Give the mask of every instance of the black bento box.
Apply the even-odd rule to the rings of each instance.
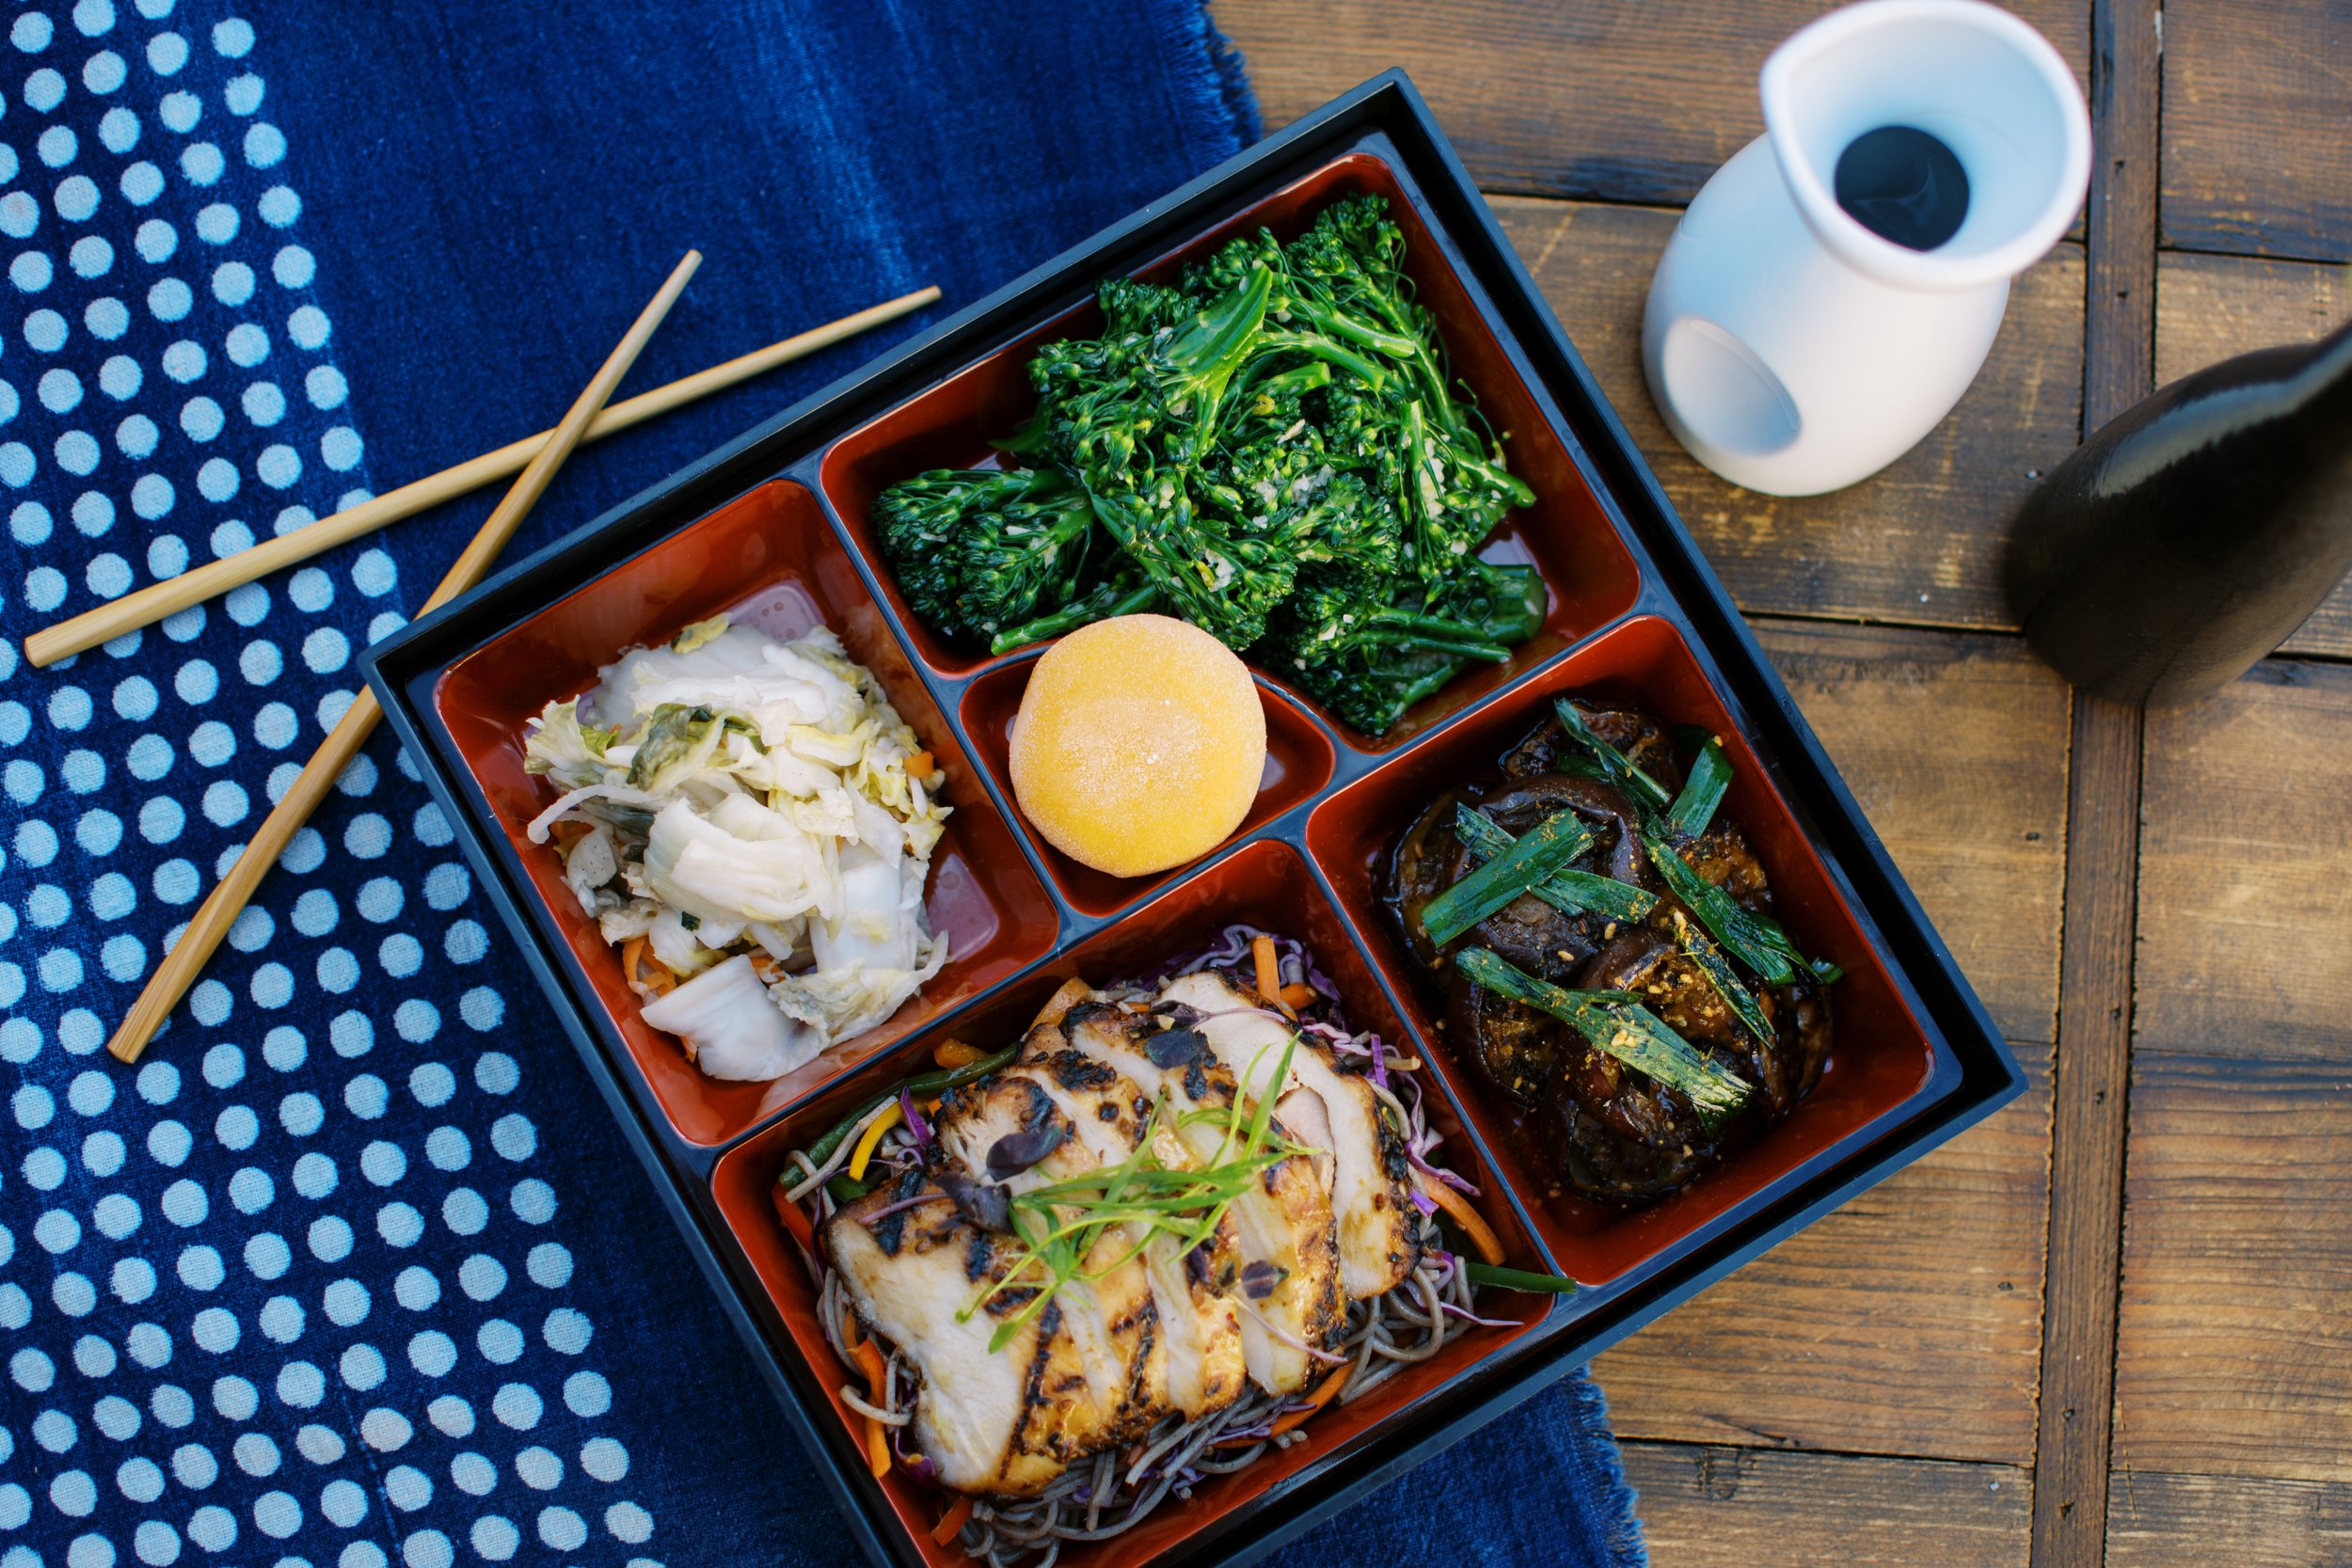
[[[1521,1327],[1473,1338],[1420,1383],[1326,1431],[1215,1506],[1171,1505],[1101,1563],[1249,1561],[1432,1454],[2017,1095],[2024,1077],[1409,82],[1394,71],[1375,78],[420,620],[363,656],[368,680],[453,822],[472,864],[866,1555],[878,1563],[944,1563],[904,1486],[869,1476],[833,1393],[841,1370],[811,1366],[806,1282],[787,1256],[766,1199],[787,1147],[954,1030],[1004,1032],[1065,974],[1181,946],[1223,921],[1281,922],[1318,946],[1354,1008],[1411,1038],[1435,1069],[1453,1156],[1484,1176],[1486,1214],[1523,1267],[1584,1282],[1572,1296],[1502,1296]],[[1329,195],[1382,190],[1407,229],[1415,273],[1462,374],[1512,439],[1511,457],[1542,497],[1488,551],[1534,565],[1550,594],[1546,627],[1506,666],[1456,682],[1376,743],[1348,730],[1297,692],[1260,675],[1275,768],[1241,832],[1208,859],[1157,878],[1120,883],[1064,860],[1022,824],[1003,768],[1004,729],[1037,649],[993,658],[958,654],[909,621],[864,514],[880,485],[927,467],[978,459],[1006,422],[1027,346],[1086,325],[1097,279],[1162,265],[1244,223],[1282,227]],[[1369,861],[1415,800],[1488,762],[1558,694],[1597,686],[1635,694],[1655,714],[1722,733],[1740,768],[1730,811],[1750,829],[1800,939],[1849,971],[1832,1069],[1792,1120],[1685,1194],[1647,1211],[1611,1212],[1543,1190],[1467,1075],[1453,1070],[1371,905]],[[518,827],[536,808],[519,766],[520,719],[593,683],[597,664],[723,609],[782,635],[831,623],[946,768],[957,826],[934,861],[934,906],[958,937],[956,963],[891,1022],[775,1085],[713,1085],[642,1023],[612,958]]]

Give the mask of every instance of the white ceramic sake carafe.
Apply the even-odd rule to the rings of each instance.
[[[1759,82],[1767,132],[1725,163],[1682,216],[1655,274],[1644,322],[1644,359],[1653,397],[1671,430],[1701,462],[1732,482],[1765,493],[1801,496],[1839,488],[1874,473],[1922,439],[1958,401],[1982,364],[2002,320],[2010,278],[2042,256],[2073,222],[2088,183],[2091,133],[2083,96],[2063,58],[2031,25],[1981,0],[1867,0],[1826,15],[1794,34],[1767,60]],[[1925,131],[1955,153],[1968,183],[1966,214],[1951,237],[1931,249],[1910,249],[1872,231],[1837,203],[1834,177],[1840,155],[1862,135],[1890,125]]]

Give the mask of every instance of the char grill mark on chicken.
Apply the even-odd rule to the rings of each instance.
[[[1229,1296],[1240,1266],[1230,1217],[1200,1246],[1198,1261],[1189,1261],[1175,1237],[1157,1232],[1147,1242],[1142,1260],[1150,1281],[1166,1365],[1166,1399],[1189,1419],[1222,1407],[1240,1394],[1244,1371],[1240,1312]],[[1022,1054],[1012,1069],[1044,1085],[1104,1164],[1115,1164],[1131,1154],[1152,1121],[1154,1154],[1163,1165],[1190,1169],[1199,1163],[1172,1126],[1152,1120],[1152,1094],[1117,1066],[1078,1051],[1056,1024],[1040,1024],[1025,1039]]]
[[[1239,1315],[1244,1361],[1251,1380],[1269,1392],[1286,1393],[1305,1386],[1316,1363],[1303,1345],[1322,1349],[1346,1321],[1339,1267],[1337,1226],[1323,1175],[1310,1157],[1291,1157],[1272,1164],[1234,1200],[1228,1212],[1241,1261],[1240,1288],[1228,1293]],[[1168,1067],[1153,1063],[1150,1041],[1166,1031],[1152,1013],[1128,1013],[1114,1006],[1082,1003],[1061,1022],[1064,1035],[1078,1051],[1120,1069],[1152,1095],[1166,1094],[1183,1139],[1198,1159],[1214,1159],[1225,1138],[1220,1124],[1240,1099],[1233,1074],[1206,1052],[1168,1054]],[[1198,1110],[1217,1114],[1183,1126],[1187,1115]],[[1278,1135],[1290,1137],[1278,1112],[1272,1119]]]
[[[1126,1135],[1096,1119],[1095,1109],[1103,1103],[1120,1104],[1115,1075],[1078,1090],[1060,1089],[1048,1069],[1017,1065],[980,1082],[947,1092],[932,1123],[939,1157],[974,1180],[999,1181],[1012,1194],[1024,1193],[1124,1160],[1134,1147],[1133,1085],[1124,1097],[1129,1117]],[[1067,1332],[1079,1345],[1095,1418],[1108,1441],[1141,1433],[1168,1410],[1167,1364],[1149,1273],[1139,1258],[1126,1257],[1142,1237],[1138,1227],[1113,1227],[1099,1237],[1085,1263],[1089,1272],[1110,1270],[1100,1280],[1070,1283],[1056,1296]],[[997,1153],[1009,1139],[1053,1140],[1047,1152],[1024,1169],[1005,1172]]]
[[[1249,1073],[1245,1088],[1253,1098],[1262,1091],[1291,1040],[1289,1079],[1277,1097],[1276,1111],[1295,1138],[1320,1151],[1337,1230],[1343,1290],[1353,1300],[1379,1296],[1407,1278],[1419,1258],[1417,1212],[1411,1202],[1411,1176],[1399,1136],[1371,1084],[1359,1074],[1343,1070],[1329,1049],[1297,1031],[1225,976],[1205,972],[1173,981],[1165,998],[1196,1008],[1202,1018],[1196,1026],[1218,1059],[1238,1079]]]
[[[915,1443],[938,1466],[944,1483],[961,1490],[1009,1497],[1035,1495],[1075,1461],[1117,1439],[1091,1392],[1081,1338],[1072,1333],[1058,1299],[1046,1305],[998,1352],[988,1348],[1000,1321],[1024,1306],[1033,1293],[1016,1288],[1001,1291],[967,1322],[958,1323],[957,1313],[985,1282],[1002,1278],[1017,1259],[1004,1239],[975,1228],[950,1202],[930,1202],[875,1220],[871,1216],[898,1199],[892,1182],[842,1210],[825,1227],[824,1246],[866,1329],[903,1350],[923,1385],[911,1427]]]
[[[1428,983],[1446,993],[1446,1046],[1520,1110],[1528,1132],[1568,1184],[1592,1196],[1630,1202],[1675,1191],[1716,1160],[1724,1146],[1786,1115],[1818,1080],[1830,1046],[1827,990],[1804,973],[1787,986],[1749,985],[1771,1026],[1769,1039],[1751,1035],[1677,941],[1678,923],[1695,919],[1668,891],[1646,856],[1639,807],[1610,783],[1554,768],[1582,754],[1556,720],[1548,720],[1502,755],[1500,784],[1445,791],[1406,825],[1383,863],[1381,895],[1391,924]],[[1424,907],[1481,863],[1454,835],[1456,805],[1474,808],[1516,838],[1558,811],[1573,812],[1594,841],[1574,866],[1639,887],[1660,900],[1644,921],[1622,924],[1590,912],[1568,915],[1532,895],[1521,895],[1452,944],[1486,947],[1530,974],[1572,990],[1629,990],[1668,1026],[1756,1087],[1748,1106],[1711,1130],[1682,1095],[1621,1064],[1551,1015],[1489,990],[1457,972],[1422,927]],[[1719,814],[1702,836],[1676,847],[1696,873],[1751,912],[1770,914],[1773,900],[1764,870],[1740,829]],[[1657,721],[1628,708],[1585,708],[1591,729],[1673,794],[1684,781],[1672,738]]]

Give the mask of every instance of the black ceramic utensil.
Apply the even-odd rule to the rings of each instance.
[[[2203,370],[2164,388],[2103,428],[2056,469],[2025,504],[2012,533],[2007,574],[2010,602],[2033,646],[2073,683],[2121,702],[2183,702],[2217,690],[2280,645],[2352,569],[2352,323],[2314,344],[2260,350]]]

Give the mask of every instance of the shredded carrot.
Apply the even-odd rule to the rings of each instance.
[[[859,1323],[854,1312],[845,1304],[842,1308],[839,1326],[842,1343],[853,1354],[863,1340]]]
[[[944,1096],[936,1096],[929,1099],[924,1102],[923,1107],[924,1114],[928,1117],[935,1117],[944,1101]]]
[[[852,1180],[862,1180],[870,1159],[882,1135],[902,1118],[903,1112],[899,1103],[894,1101],[866,1127],[854,1148],[848,1165],[848,1174]]]
[[[763,949],[755,951],[748,956],[755,974],[764,984],[773,984],[787,973],[783,964]]]
[[[1312,987],[1303,983],[1281,986],[1278,994],[1283,1005],[1295,1010],[1307,1006],[1316,999],[1317,993]]]
[[[935,760],[930,750],[921,750],[911,754],[906,761],[905,769],[909,775],[920,779],[929,778],[936,769]]]
[[[1465,1196],[1446,1183],[1428,1179],[1415,1172],[1416,1182],[1467,1234],[1485,1262],[1493,1266],[1502,1265],[1505,1256],[1501,1242],[1489,1225]]]
[[[1251,949],[1255,967],[1256,988],[1261,997],[1270,1004],[1281,1005],[1281,983],[1279,976],[1279,964],[1273,938],[1266,936],[1252,939]]]
[[[867,1381],[869,1400],[879,1406],[884,1402],[887,1379],[886,1361],[872,1339],[862,1339],[854,1348],[853,1354]]]
[[[1091,995],[1090,988],[1082,980],[1073,977],[1063,982],[1035,1017],[1032,1027],[1042,1025],[1057,1025],[1071,1009]]]
[[[971,1515],[973,1504],[969,1496],[959,1497],[930,1533],[934,1544],[945,1545],[959,1535]]]
[[[1279,1417],[1271,1425],[1269,1435],[1279,1435],[1303,1424],[1333,1401],[1354,1370],[1351,1365],[1335,1370],[1313,1390],[1305,1405]]]
[[[550,832],[559,843],[567,847],[574,842],[593,831],[593,824],[575,818],[564,818],[552,824]]]
[[[780,1222],[803,1249],[813,1255],[816,1249],[812,1225],[805,1212],[796,1203],[787,1198],[782,1186],[773,1188],[771,1196]]]
[[[891,1456],[886,1429],[881,1421],[868,1417],[864,1418],[866,1453],[870,1473],[877,1481],[886,1478],[891,1468]]]
[[[939,1068],[951,1070],[966,1067],[982,1059],[987,1053],[971,1045],[950,1037],[935,1046],[932,1053],[936,1064]]]
[[[656,958],[648,968],[643,965],[648,948],[648,939],[640,935],[624,945],[622,958],[625,980],[634,988],[655,996],[665,995],[675,987],[676,977]]]

